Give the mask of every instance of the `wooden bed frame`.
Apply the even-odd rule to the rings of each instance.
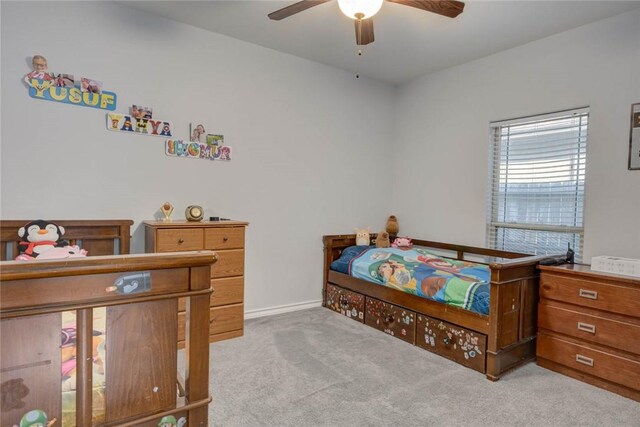
[[[61,336],[62,312],[71,311],[76,313],[76,337],[75,426],[157,426],[163,417],[185,418],[188,426],[208,426],[209,346],[208,340],[210,285],[210,269],[217,256],[210,251],[157,254],[92,256],[117,252],[121,254],[129,252],[129,232],[132,221],[127,220],[103,221],[54,221],[67,229],[63,237],[89,250],[89,258],[21,262],[11,261],[0,263],[0,381],[2,388],[2,406],[0,413],[0,426],[20,425],[21,417],[35,409],[43,410],[55,427],[62,421]],[[102,419],[98,423],[93,417],[93,360],[96,355],[93,342],[94,310],[106,306],[106,334],[104,408]],[[179,297],[187,300],[185,380],[178,372],[177,318]],[[17,229],[29,221],[0,221],[0,232],[3,258],[15,256]],[[131,292],[135,287],[124,288],[121,284],[131,284],[138,279],[142,290]]]
[[[484,315],[427,299],[359,279],[330,270],[330,263],[339,258],[344,248],[355,245],[355,235],[328,235],[323,237],[324,249],[323,306],[331,308],[327,302],[327,287],[332,285],[365,298],[367,303],[378,304],[377,300],[405,309],[421,317],[427,317],[439,324],[441,330],[450,325],[464,334],[468,332],[486,339],[486,356],[475,369],[485,373],[487,378],[494,381],[509,370],[535,358],[536,323],[538,292],[538,262],[548,256],[533,256],[517,253],[414,239],[412,244],[440,253],[446,252],[445,257],[488,264],[491,272],[490,295],[490,315]],[[432,350],[462,364],[469,364],[454,349],[458,347],[455,341],[451,344],[445,335],[446,348],[441,351]],[[425,331],[417,331],[416,336],[424,335]],[[445,345],[436,341],[436,346]],[[372,241],[377,237],[373,233]],[[339,303],[346,304],[346,299]]]

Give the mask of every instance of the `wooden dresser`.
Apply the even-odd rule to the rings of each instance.
[[[540,266],[540,300],[538,311],[537,363],[541,366],[636,400],[640,402],[640,278],[592,271],[588,265],[563,265],[559,266]]]
[[[242,336],[244,321],[244,245],[245,229],[248,223],[239,221],[214,221],[189,222],[184,220],[167,222],[157,221],[145,221],[145,249],[147,253],[204,250],[215,250],[218,259],[211,269],[211,284],[213,291],[210,301],[210,318],[209,337],[211,342]],[[185,300],[179,300],[178,340],[180,348],[184,346],[185,332]]]

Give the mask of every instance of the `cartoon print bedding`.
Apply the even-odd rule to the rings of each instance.
[[[331,269],[374,283],[433,300],[462,308],[485,315],[489,315],[490,279],[489,266],[481,264],[444,258],[418,247],[410,249],[390,248],[378,248],[367,246],[352,246],[344,250],[340,258],[331,264]]]

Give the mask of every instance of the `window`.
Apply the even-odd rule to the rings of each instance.
[[[502,250],[540,255],[566,253],[568,243],[576,253],[576,260],[580,261],[582,256],[584,228],[583,223],[586,150],[588,121],[588,108],[506,121],[490,123],[493,140],[490,164],[490,184],[487,243],[489,247]]]

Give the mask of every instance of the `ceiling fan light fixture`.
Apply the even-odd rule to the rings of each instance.
[[[338,4],[342,12],[348,17],[352,19],[366,19],[370,18],[378,12],[382,6],[383,0],[338,0]]]

